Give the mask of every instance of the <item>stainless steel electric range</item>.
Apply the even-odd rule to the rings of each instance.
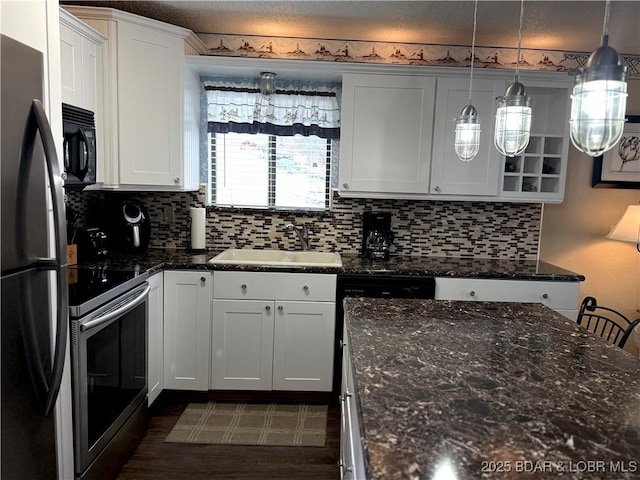
[[[69,269],[69,296],[71,331],[71,340],[75,473],[78,479],[112,479],[136,447],[147,429],[147,358],[148,300],[149,285],[146,281],[148,274],[125,270],[113,270],[103,266]]]

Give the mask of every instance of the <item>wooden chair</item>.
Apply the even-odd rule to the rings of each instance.
[[[593,297],[585,297],[581,305],[577,319],[577,323],[594,333],[602,337],[608,343],[623,348],[635,327],[640,324],[640,318],[632,322],[626,317],[620,313],[612,309],[597,305],[597,300]]]

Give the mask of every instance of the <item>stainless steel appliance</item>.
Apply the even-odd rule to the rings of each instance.
[[[64,140],[63,145],[63,154],[65,170],[65,189],[82,190],[87,186],[96,183],[96,144],[94,112],[63,103],[62,107]]]
[[[394,239],[394,234],[391,230],[391,214],[387,212],[380,212],[364,211],[363,216],[363,256],[368,259],[375,260],[384,260],[389,259],[390,247]]]
[[[2,34],[0,38],[1,129],[1,299],[1,458],[0,477],[4,479],[57,479],[56,440],[56,422],[52,413],[59,391],[64,367],[67,333],[67,290],[66,233],[62,181],[52,133],[40,100],[43,95],[43,54]],[[53,225],[49,221],[47,197],[50,197],[53,210]],[[53,234],[54,256],[49,256],[50,234]]]
[[[74,281],[69,288],[72,345],[74,446],[76,479],[108,479],[113,477],[125,462],[146,432],[147,424],[147,362],[148,294],[150,287],[146,280],[148,274],[131,271],[113,271],[103,267],[71,269]]]

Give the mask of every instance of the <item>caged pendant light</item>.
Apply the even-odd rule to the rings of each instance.
[[[453,119],[456,121],[454,145],[455,151],[457,156],[460,161],[467,162],[473,160],[479,151],[480,141],[480,119],[476,109],[472,104],[472,93],[473,71],[475,59],[475,42],[477,19],[477,8],[478,0],[475,0],[473,29],[471,53],[470,75],[469,88],[469,102],[462,110],[460,116]]]
[[[501,154],[512,157],[523,153],[529,143],[532,115],[530,104],[530,97],[526,95],[525,86],[519,82],[519,69],[524,8],[524,0],[521,0],[516,67],[514,81],[507,87],[505,96],[497,97],[498,104],[494,140],[495,147]]]
[[[626,67],[620,65],[618,54],[616,50],[608,45],[608,28],[610,5],[610,0],[606,0],[602,41],[602,45],[591,54],[585,66],[569,73],[576,76],[572,98],[570,125],[570,135],[572,142],[577,149],[593,157],[599,156],[611,148],[620,140],[624,128],[627,92],[627,86],[625,80]]]

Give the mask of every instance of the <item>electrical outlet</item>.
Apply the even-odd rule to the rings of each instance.
[[[173,206],[164,206],[163,215],[163,222],[166,224],[173,224],[175,221],[175,210]]]

